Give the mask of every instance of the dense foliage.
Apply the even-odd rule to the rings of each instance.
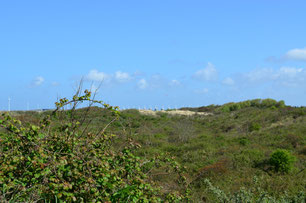
[[[57,109],[51,114],[46,116],[38,125],[32,124],[25,124],[7,114],[2,115],[0,125],[5,131],[1,132],[0,137],[1,144],[0,153],[0,201],[24,202],[33,201],[52,201],[103,202],[139,202],[182,201],[186,200],[185,189],[185,180],[179,165],[171,158],[161,155],[147,159],[141,159],[135,155],[134,150],[141,146],[129,139],[118,149],[114,149],[112,143],[115,135],[104,133],[108,126],[118,118],[119,111],[107,104],[91,99],[91,92],[86,91],[84,96],[75,95],[70,102],[65,98],[56,103]],[[103,126],[97,131],[88,131],[89,122],[85,121],[87,112],[78,120],[75,116],[77,103],[89,101],[91,106],[94,103],[102,105],[106,110],[111,112],[107,126]],[[176,190],[164,191],[151,180],[150,170],[161,168],[177,175],[177,180],[181,187]],[[70,103],[74,104],[72,110],[67,111],[61,110],[64,106]]]
[[[277,150],[271,154],[270,163],[274,168],[275,171],[278,172],[282,172],[287,173],[292,170],[294,162],[295,162],[295,157],[288,152],[287,150],[279,149]]]
[[[235,111],[240,109],[243,108],[251,107],[264,108],[281,108],[285,107],[285,102],[282,100],[277,102],[276,100],[270,99],[256,99],[252,100],[249,100],[241,102],[235,103],[229,103],[222,106],[221,110],[225,112]]]

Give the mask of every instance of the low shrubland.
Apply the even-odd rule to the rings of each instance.
[[[76,201],[149,202],[154,201],[185,202],[305,202],[305,168],[306,108],[285,106],[284,102],[268,99],[231,103],[220,106],[213,105],[204,107],[187,109],[196,112],[208,112],[213,114],[206,116],[195,115],[190,117],[161,113],[154,116],[140,114],[138,110],[127,110],[119,112],[111,106],[98,102],[103,108],[92,105],[86,108],[62,110],[63,105],[72,102],[65,99],[57,103],[58,110],[54,113],[19,112],[13,117],[7,115],[1,117],[1,131],[0,184],[2,201],[25,201],[30,200],[53,201],[57,200]],[[89,101],[89,96],[87,91],[84,98],[76,97],[71,101]]]

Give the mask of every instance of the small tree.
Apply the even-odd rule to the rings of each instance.
[[[275,168],[273,169],[277,172],[287,173],[291,170],[292,170],[294,162],[295,162],[295,158],[289,151],[281,149],[278,149],[272,153],[270,159],[270,164]]]
[[[282,100],[281,100],[276,104],[276,107],[281,108],[282,108],[286,106],[284,101]]]

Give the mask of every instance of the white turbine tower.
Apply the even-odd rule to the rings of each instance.
[[[8,110],[10,113],[11,103],[11,99],[12,98],[8,97]]]

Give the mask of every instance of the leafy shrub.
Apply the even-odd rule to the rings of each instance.
[[[279,150],[274,151],[271,155],[269,162],[273,167],[276,172],[280,172],[287,173],[291,170],[292,170],[294,162],[295,162],[295,158],[289,151],[281,149],[277,149]]]
[[[274,203],[282,202],[284,203],[301,202],[305,202],[305,193],[302,191],[295,195],[290,196],[286,194],[285,195],[281,195],[277,198],[269,195],[259,186],[257,181],[255,177],[253,182],[254,186],[252,188],[248,189],[241,187],[240,190],[232,194],[229,194],[217,187],[212,184],[209,179],[204,179],[203,183],[205,184],[206,188],[206,189],[210,195],[209,197],[211,202],[237,203],[246,202],[250,202],[267,203],[265,202]]]
[[[257,131],[261,129],[261,125],[257,123],[252,123],[249,128],[249,130],[250,132]]]
[[[285,107],[285,102],[282,100],[278,102],[276,100],[270,99],[256,99],[252,100],[247,100],[242,102],[234,103],[233,102],[225,104],[220,108],[222,112],[229,112],[234,111],[245,108],[249,107],[266,108],[280,108]]]
[[[166,134],[160,133],[158,133],[153,136],[156,138],[161,139],[167,137]]]
[[[136,121],[134,119],[131,125],[132,128],[139,128],[141,125],[139,121]]]
[[[224,105],[221,109],[222,112],[230,112],[230,107],[228,105]]]
[[[251,102],[250,102],[252,107],[260,107],[261,101],[261,99],[253,99],[255,100],[251,100]]]
[[[229,111],[235,111],[241,109],[241,107],[239,103],[235,103],[235,104],[230,105],[229,109],[231,110]]]
[[[261,106],[264,107],[275,107],[277,105],[277,101],[273,99],[267,98],[269,99],[263,99],[261,102]]]
[[[249,139],[245,137],[241,137],[243,138],[239,138],[238,141],[240,145],[247,146],[245,145],[249,144]]]
[[[142,160],[134,154],[140,145],[129,138],[119,150],[114,150],[113,142],[116,135],[106,133],[106,129],[118,119],[119,113],[117,108],[91,98],[91,92],[85,90],[84,95],[80,97],[79,92],[70,101],[65,98],[56,103],[56,110],[42,119],[39,125],[25,124],[13,118],[9,115],[4,114],[0,120],[0,127],[7,132],[0,134],[1,145],[0,150],[0,202],[35,202],[39,201],[52,202],[63,201],[70,202],[74,201],[81,202],[135,202],[184,201],[186,190],[182,188],[172,191],[163,191],[151,181],[150,174],[151,168],[161,168],[171,172],[181,185],[185,185],[185,179],[179,166],[171,157],[159,155],[149,160]],[[86,118],[93,104],[98,104],[111,113],[110,121],[106,126],[102,126],[95,132],[88,131],[91,119]],[[89,102],[90,106],[78,113],[76,106],[84,101]],[[72,104],[72,110],[67,110],[62,109],[68,104]]]
[[[285,102],[283,100],[279,100],[281,101],[277,102],[276,107],[281,108],[285,107]]]
[[[249,100],[241,102],[240,103],[241,108],[244,108],[252,106],[251,105],[251,101]]]

